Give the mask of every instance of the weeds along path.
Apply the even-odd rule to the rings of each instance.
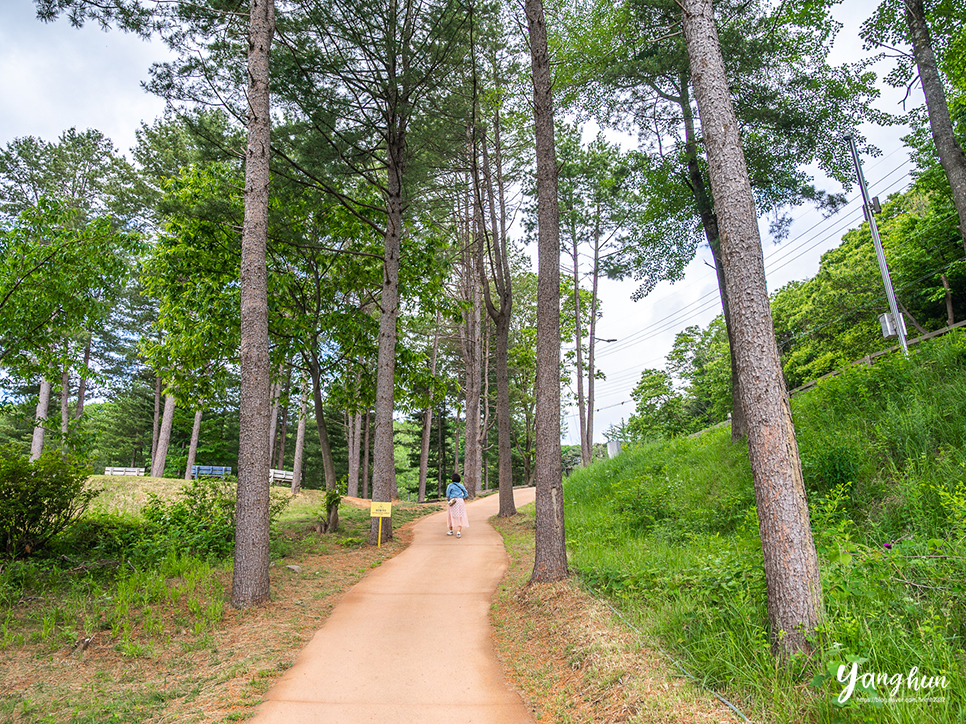
[[[534,720],[518,694],[506,684],[492,642],[488,612],[492,599],[508,564],[502,538],[487,521],[499,509],[498,495],[492,495],[467,504],[471,524],[460,539],[446,535],[445,511],[417,521],[411,546],[369,574],[347,593],[296,661],[269,692],[252,721],[258,724],[298,724],[327,721],[349,724],[374,721],[427,724],[460,721],[482,724],[531,724]],[[516,506],[534,501],[534,488],[515,490]]]

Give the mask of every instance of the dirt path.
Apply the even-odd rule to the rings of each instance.
[[[446,535],[445,512],[426,517],[415,525],[413,542],[405,551],[372,572],[348,592],[293,665],[267,695],[252,721],[261,724],[355,723],[376,721],[428,724],[458,721],[480,724],[532,724],[533,718],[517,693],[506,684],[493,648],[488,613],[493,595],[506,569],[507,561],[501,537],[486,521],[499,510],[497,494],[467,504],[471,524],[460,539]],[[534,488],[515,490],[515,502],[519,506],[534,500]]]

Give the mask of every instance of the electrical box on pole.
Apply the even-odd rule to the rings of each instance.
[[[863,174],[856,144],[854,139],[850,136],[845,138],[850,144],[852,155],[860,189],[863,197],[863,210],[865,217],[869,224],[879,266],[889,306],[890,312],[885,315],[880,316],[880,323],[882,327],[884,336],[898,336],[900,344],[904,354],[908,354],[904,325],[901,319],[880,237],[874,214],[881,210],[877,198],[870,198]],[[887,328],[887,322],[883,321],[883,316],[889,317],[888,323],[889,330],[894,330],[893,334],[886,334]]]
[[[887,312],[879,315],[879,320],[883,338],[899,337],[900,328],[904,336],[906,331],[903,315],[900,313],[898,317],[899,325],[896,324],[891,313]]]

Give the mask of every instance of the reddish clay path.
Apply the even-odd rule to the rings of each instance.
[[[345,596],[293,665],[270,691],[252,721],[258,724],[351,724],[376,721],[393,724],[427,724],[465,722],[480,724],[533,724],[533,718],[519,696],[505,682],[493,648],[488,615],[491,599],[506,569],[506,553],[500,536],[487,521],[500,508],[497,494],[467,504],[470,526],[460,539],[446,535],[445,511],[417,521],[412,542],[406,550],[371,572]],[[534,501],[534,488],[515,490],[516,506]]]

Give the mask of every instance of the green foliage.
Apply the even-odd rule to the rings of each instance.
[[[732,444],[726,429],[631,448],[614,459],[574,472],[564,484],[571,562],[589,584],[611,596],[639,618],[702,680],[737,697],[751,719],[781,722],[960,722],[966,712],[966,702],[955,684],[966,676],[962,652],[966,639],[966,461],[966,397],[960,382],[966,372],[966,334],[955,332],[913,348],[909,360],[897,355],[827,380],[792,401],[823,584],[826,618],[815,636],[815,654],[788,667],[777,667],[770,651],[764,573],[752,484],[744,446]],[[907,676],[913,666],[928,676],[946,676],[952,685],[939,693],[902,692],[898,695],[945,696],[945,702],[900,702],[883,708],[861,698],[858,685],[850,703],[836,702],[844,684],[835,678],[840,666],[856,663],[861,671]],[[875,695],[889,697],[880,684]]]
[[[55,450],[47,450],[34,462],[15,448],[9,446],[0,451],[0,552],[7,557],[26,557],[34,554],[81,515],[99,491],[87,487],[87,479],[92,472],[87,465],[70,454]]]
[[[152,495],[142,512],[147,524],[146,535],[141,547],[141,554],[147,558],[161,559],[170,551],[216,560],[227,559],[234,552],[235,520],[237,481],[230,479],[203,478],[194,480],[182,487],[182,497],[175,501],[167,501]],[[290,499],[285,494],[272,496],[269,503],[269,524],[273,527]]]

